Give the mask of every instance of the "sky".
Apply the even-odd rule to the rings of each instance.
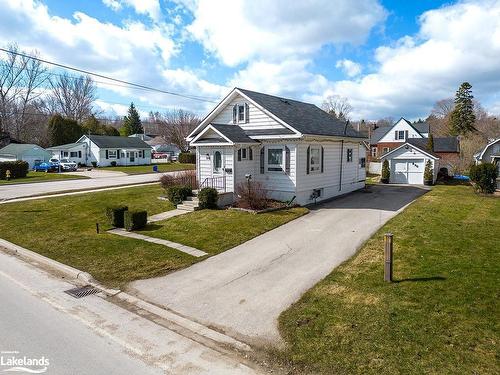
[[[235,86],[309,102],[319,105],[330,95],[339,95],[347,98],[353,107],[352,120],[374,120],[387,117],[412,119],[425,118],[437,100],[453,97],[461,82],[470,81],[475,96],[491,114],[500,114],[500,0],[441,1],[433,0],[300,0],[31,0],[0,0],[0,44],[17,43],[22,50],[38,53],[41,58],[168,91],[200,97],[205,100],[194,100],[113,85],[96,78],[98,89],[98,107],[105,115],[123,115],[132,100],[144,118],[149,111],[164,111],[171,108],[184,108],[203,116]]]

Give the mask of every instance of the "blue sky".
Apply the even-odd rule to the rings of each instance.
[[[0,39],[6,43],[14,42],[27,51],[37,50],[41,57],[123,79],[185,94],[217,99],[225,95],[231,87],[238,86],[320,104],[330,94],[346,97],[354,108],[351,116],[354,120],[404,116],[413,119],[426,116],[436,100],[453,96],[459,84],[466,80],[472,83],[475,95],[491,113],[500,113],[500,0],[443,1],[315,0],[301,2],[252,0],[87,0],[0,0],[3,11],[0,15]],[[213,104],[108,85],[100,81],[98,106],[106,114],[123,114],[129,101],[133,101],[145,116],[148,111],[182,107],[204,115]]]

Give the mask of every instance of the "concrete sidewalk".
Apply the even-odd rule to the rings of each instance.
[[[278,315],[299,298],[305,292],[331,272],[334,268],[347,259],[388,220],[416,198],[427,191],[411,187],[373,186],[366,192],[356,192],[313,208],[309,214],[264,234],[239,246],[180,271],[158,278],[137,281],[130,284],[129,291],[151,302],[168,308],[200,323],[218,328],[227,334],[245,342],[261,344],[275,343],[280,340],[277,325]]]

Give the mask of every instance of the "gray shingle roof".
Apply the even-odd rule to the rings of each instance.
[[[378,143],[380,140],[393,126],[386,126],[382,127],[379,127],[377,128],[372,132],[371,139],[370,143],[373,144]]]
[[[139,138],[135,137],[109,136],[95,135],[88,135],[87,137],[100,148],[141,148],[148,149],[152,147]]]
[[[249,136],[271,135],[291,135],[296,133],[287,128],[283,128],[281,129],[259,129],[245,130],[245,134]]]
[[[375,144],[379,142],[381,138],[391,130],[401,119],[397,121],[393,124],[394,125],[380,127],[374,130],[371,136],[371,140],[370,142],[371,144]],[[430,131],[430,126],[429,124],[424,122],[422,123],[411,123],[407,120],[403,118],[401,118],[405,121],[416,130],[421,134],[424,133],[429,133]]]
[[[420,133],[429,133],[430,131],[430,126],[428,123],[424,122],[422,123],[416,123],[410,124]]]
[[[352,137],[365,138],[350,126],[346,126],[344,122],[336,119],[315,105],[294,100],[279,97],[238,88],[238,90],[271,113],[288,124],[301,133],[307,135],[340,136],[347,136]]]
[[[66,144],[50,147],[46,149],[49,150],[53,150],[66,149],[70,149],[74,147],[81,146],[81,143],[68,143],[70,144]]]
[[[43,152],[47,152],[45,149],[35,144],[18,144],[12,143],[0,149],[0,154],[19,155],[29,150],[35,149],[38,151]]]
[[[441,137],[439,138],[434,138],[434,146],[433,153],[447,152],[448,153],[459,152],[459,140],[455,137]],[[428,138],[408,138],[408,143],[412,144],[427,151]]]
[[[225,136],[234,143],[258,143],[249,137],[240,126],[235,125],[219,124],[211,124],[214,128]]]

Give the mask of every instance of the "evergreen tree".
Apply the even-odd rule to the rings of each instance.
[[[135,134],[142,134],[143,130],[142,123],[138,112],[132,102],[128,111],[128,115],[124,117],[123,129],[120,133],[127,136]]]
[[[434,152],[434,141],[433,136],[434,135],[430,134],[427,141],[427,147],[428,151],[432,152],[433,150]]]
[[[454,135],[465,135],[476,130],[475,125],[476,117],[474,111],[474,107],[472,91],[472,86],[467,82],[463,82],[456,93],[454,104],[455,102],[455,107],[451,113],[449,123],[450,133]]]
[[[83,134],[83,130],[81,126],[75,120],[64,118],[60,115],[56,114],[49,119],[47,132],[50,146],[56,146],[64,144],[76,142]]]

